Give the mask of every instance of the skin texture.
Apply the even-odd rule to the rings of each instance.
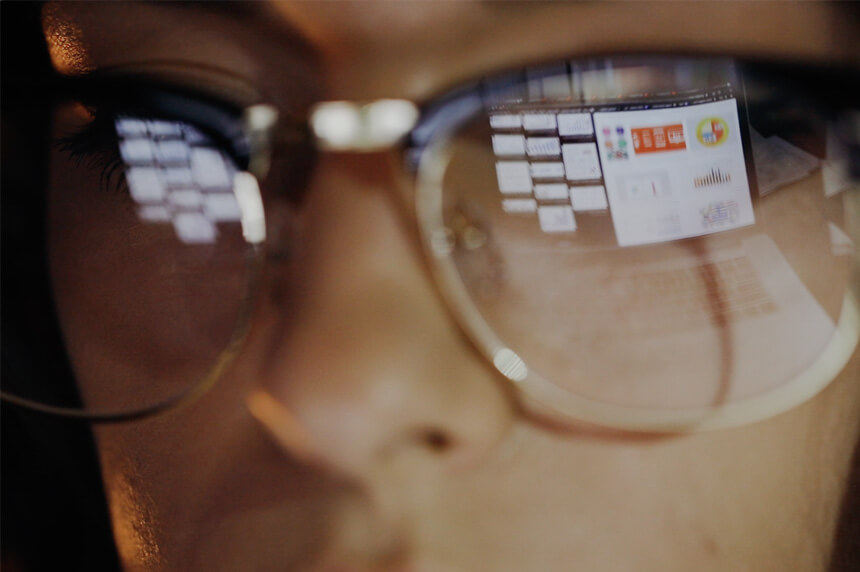
[[[150,420],[94,429],[118,547],[127,569],[442,570],[821,570],[826,563],[860,417],[859,352],[838,378],[812,401],[769,420],[741,428],[701,434],[661,436],[606,431],[570,423],[547,423],[524,413],[511,390],[466,341],[433,288],[389,155],[322,155],[300,209],[273,209],[272,219],[291,218],[282,231],[295,239],[291,258],[271,269],[245,350],[217,386],[192,406]],[[260,5],[226,11],[205,6],[98,4],[46,6],[45,29],[56,68],[75,74],[110,68],[182,82],[243,102],[268,101],[287,113],[299,113],[315,99],[406,97],[422,101],[456,83],[497,70],[555,56],[626,50],[722,51],[817,60],[847,60],[857,50],[843,20],[824,5],[538,5],[451,3],[321,3]],[[112,366],[103,352],[85,350],[92,337],[85,321],[76,319],[74,294],[58,294],[60,311],[82,389]],[[249,411],[249,400],[262,387],[274,398],[279,421],[266,427]],[[297,425],[300,437],[284,446],[276,428]],[[55,236],[54,253],[73,247]],[[55,256],[53,272],[64,272],[62,256]],[[589,22],[570,32],[570,21]]]

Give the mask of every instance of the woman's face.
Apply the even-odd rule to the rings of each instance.
[[[860,417],[857,352],[838,378],[813,400],[776,417],[740,428],[707,433],[653,436],[547,422],[523,413],[511,391],[465,339],[438,296],[397,193],[401,183],[385,155],[324,154],[319,161],[300,209],[291,211],[290,227],[298,237],[289,266],[270,272],[245,349],[212,391],[191,406],[146,421],[95,428],[116,540],[127,569],[456,570],[699,570],[822,569],[826,564]],[[500,70],[556,57],[620,51],[708,51],[819,60],[847,59],[857,52],[856,37],[833,7],[821,5],[717,4],[307,3],[236,5],[55,4],[45,7],[45,26],[54,65],[65,74],[117,68],[195,85],[199,90],[261,98],[284,110],[305,108],[315,100],[405,98],[422,101],[451,86]],[[122,361],[85,314],[86,287],[58,293],[59,310],[82,391]],[[87,236],[54,236],[52,273],[76,281],[63,249],[83,249]],[[274,399],[274,414],[252,413],[248,397],[263,387]],[[802,225],[789,197],[771,215]],[[278,432],[286,426],[300,428],[287,438]],[[58,183],[77,176],[73,166]]]

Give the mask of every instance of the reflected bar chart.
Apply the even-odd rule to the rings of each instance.
[[[717,168],[713,168],[706,174],[702,176],[693,177],[693,183],[695,188],[700,188],[727,184],[731,183],[731,172],[725,172]]]

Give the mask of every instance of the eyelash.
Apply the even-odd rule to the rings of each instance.
[[[122,193],[127,192],[127,187],[123,173],[126,166],[119,152],[119,140],[115,131],[114,122],[118,114],[106,108],[86,107],[93,117],[92,121],[72,132],[61,136],[54,141],[54,146],[82,167],[98,170],[100,184],[105,190]]]
[[[64,80],[55,91],[67,95],[57,102],[77,103],[89,112],[91,120],[82,126],[75,125],[68,134],[63,134],[54,141],[55,147],[82,166],[98,171],[103,185],[108,189],[128,192],[123,174],[129,165],[121,151],[121,137],[117,132],[117,120],[126,117],[145,121],[160,120],[191,126],[201,132],[241,170],[247,165],[247,141],[237,107],[202,94],[140,78],[127,77],[111,78],[95,76]]]
[[[248,144],[238,109],[200,94],[190,94],[173,88],[142,81],[109,81],[88,79],[71,85],[72,101],[76,100],[87,108],[93,118],[89,123],[56,140],[55,145],[79,164],[93,170],[98,169],[102,186],[108,191],[129,193],[123,173],[128,165],[120,153],[120,138],[116,131],[115,120],[126,116],[143,120],[166,120],[191,126],[206,134],[212,141],[212,145],[228,156],[239,170],[244,170],[249,163]],[[305,129],[298,129],[298,136],[274,142],[269,159],[278,166],[267,175],[266,192],[276,199],[282,199],[294,205],[300,204],[304,198],[308,180],[316,161],[316,149],[310,144],[309,132]]]

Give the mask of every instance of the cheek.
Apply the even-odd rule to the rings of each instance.
[[[818,570],[827,560],[852,447],[857,438],[858,389],[850,376],[857,376],[856,361],[843,377],[811,404],[772,420],[738,430],[663,439],[592,439],[569,435],[562,437],[525,431],[520,446],[508,457],[480,473],[463,478],[461,485],[434,500],[446,526],[433,530],[436,539],[471,564],[464,569],[523,570],[527,569],[564,570],[560,562],[575,562],[578,570],[620,570],[641,569],[716,570],[765,568]],[[464,536],[474,545],[513,547],[476,554],[457,543]],[[418,526],[430,529],[439,522],[429,517]]]
[[[399,523],[410,536],[416,553],[457,570],[566,570],[573,561],[577,568],[596,570],[664,569],[817,568],[826,560],[852,445],[857,439],[858,392],[856,359],[842,378],[809,404],[772,420],[741,429],[677,438],[591,438],[576,433],[562,434],[522,426],[503,451],[476,470],[443,479],[426,479],[418,489],[398,498]],[[119,547],[126,562],[192,568],[194,564],[266,562],[299,566],[339,527],[360,522],[362,543],[377,542],[384,529],[372,529],[374,512],[350,486],[288,460],[236,410],[241,398],[232,377],[180,414],[133,427],[102,427],[97,434]],[[245,377],[240,363],[235,377]]]

